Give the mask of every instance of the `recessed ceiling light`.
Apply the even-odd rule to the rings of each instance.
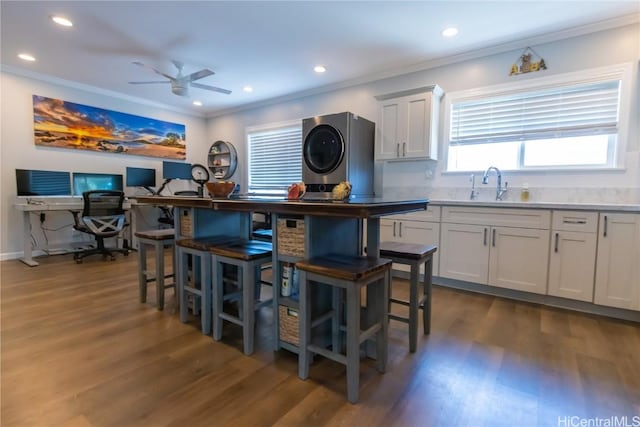
[[[204,104],[200,101],[196,100],[197,101],[193,101],[193,105],[197,106],[201,106]]]
[[[250,86],[244,86],[243,89],[243,91],[249,93],[253,92],[253,88]]]
[[[35,57],[29,54],[25,53],[22,53],[18,55],[19,58],[26,61],[30,61],[32,62],[36,60]]]
[[[318,65],[314,67],[314,71],[317,73],[322,73],[326,72],[326,70],[325,66],[321,65]]]
[[[442,36],[447,37],[452,37],[457,35],[459,31],[458,30],[457,28],[453,27],[449,27],[447,28],[446,28],[441,32]]]
[[[69,20],[69,19],[59,16],[52,16],[51,18],[56,24],[67,27],[72,27],[73,25],[72,21]]]

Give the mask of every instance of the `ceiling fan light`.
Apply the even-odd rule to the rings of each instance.
[[[322,65],[317,65],[314,67],[314,71],[317,73],[322,73],[326,72],[326,67]]]
[[[182,87],[177,87],[173,89],[173,93],[179,96],[188,96],[189,92],[188,93],[188,88]]]
[[[253,87],[249,86],[244,86],[243,89],[243,91],[249,93],[253,92]]]

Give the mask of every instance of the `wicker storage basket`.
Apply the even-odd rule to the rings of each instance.
[[[193,237],[192,218],[190,209],[179,209],[179,213],[180,235],[183,237]]]
[[[304,257],[305,253],[304,249],[305,243],[304,239],[305,231],[305,226],[304,219],[290,219],[282,218],[277,220],[277,249],[279,254],[297,257]]]
[[[298,310],[287,306],[279,305],[279,330],[280,340],[285,341],[294,345],[299,345],[299,323]]]

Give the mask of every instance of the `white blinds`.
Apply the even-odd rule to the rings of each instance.
[[[285,192],[291,183],[301,181],[302,177],[302,134],[301,125],[249,133],[249,155],[248,188],[249,192]]]
[[[450,144],[454,145],[555,138],[616,133],[618,126],[620,87],[620,79],[601,82],[577,85],[556,87],[551,89],[514,93],[508,95],[467,101],[453,102],[451,109],[451,121]]]

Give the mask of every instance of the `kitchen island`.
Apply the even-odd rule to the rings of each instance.
[[[331,235],[336,244],[323,248],[315,242],[309,245],[307,256],[318,256],[328,252],[343,253],[352,255],[362,253],[358,250],[353,251],[354,246],[361,249],[362,220],[367,219],[366,242],[370,254],[378,254],[379,236],[379,220],[381,216],[427,210],[428,199],[404,200],[400,199],[377,197],[351,199],[347,201],[290,200],[270,198],[244,197],[219,199],[172,196],[135,196],[137,203],[157,205],[169,205],[177,209],[175,226],[177,237],[205,237],[231,233],[243,238],[249,238],[251,230],[251,212],[265,212],[274,215],[276,220],[281,217],[296,216],[308,217],[310,221],[319,223],[313,227],[315,234],[321,232],[324,236]],[[351,241],[346,252],[337,243],[344,239],[341,233],[345,228],[351,228],[345,223],[356,228],[349,231],[347,240],[351,240],[354,232],[361,238],[356,242]],[[194,210],[191,227],[184,223],[189,214],[185,209]],[[216,220],[230,225],[232,229],[222,230]],[[322,223],[327,229],[316,230]]]
[[[298,303],[294,295],[282,297],[280,287],[284,270],[301,259],[333,254],[356,256],[362,254],[366,243],[368,256],[379,256],[380,232],[380,216],[427,210],[428,199],[364,198],[355,198],[344,201],[318,200],[290,200],[270,198],[243,197],[218,199],[170,196],[136,196],[137,203],[174,206],[174,211],[176,239],[224,236],[233,236],[245,239],[251,238],[252,212],[268,213],[272,215],[273,233],[273,294],[275,349],[284,348],[297,353],[297,336],[282,339],[279,310],[297,317]]]

